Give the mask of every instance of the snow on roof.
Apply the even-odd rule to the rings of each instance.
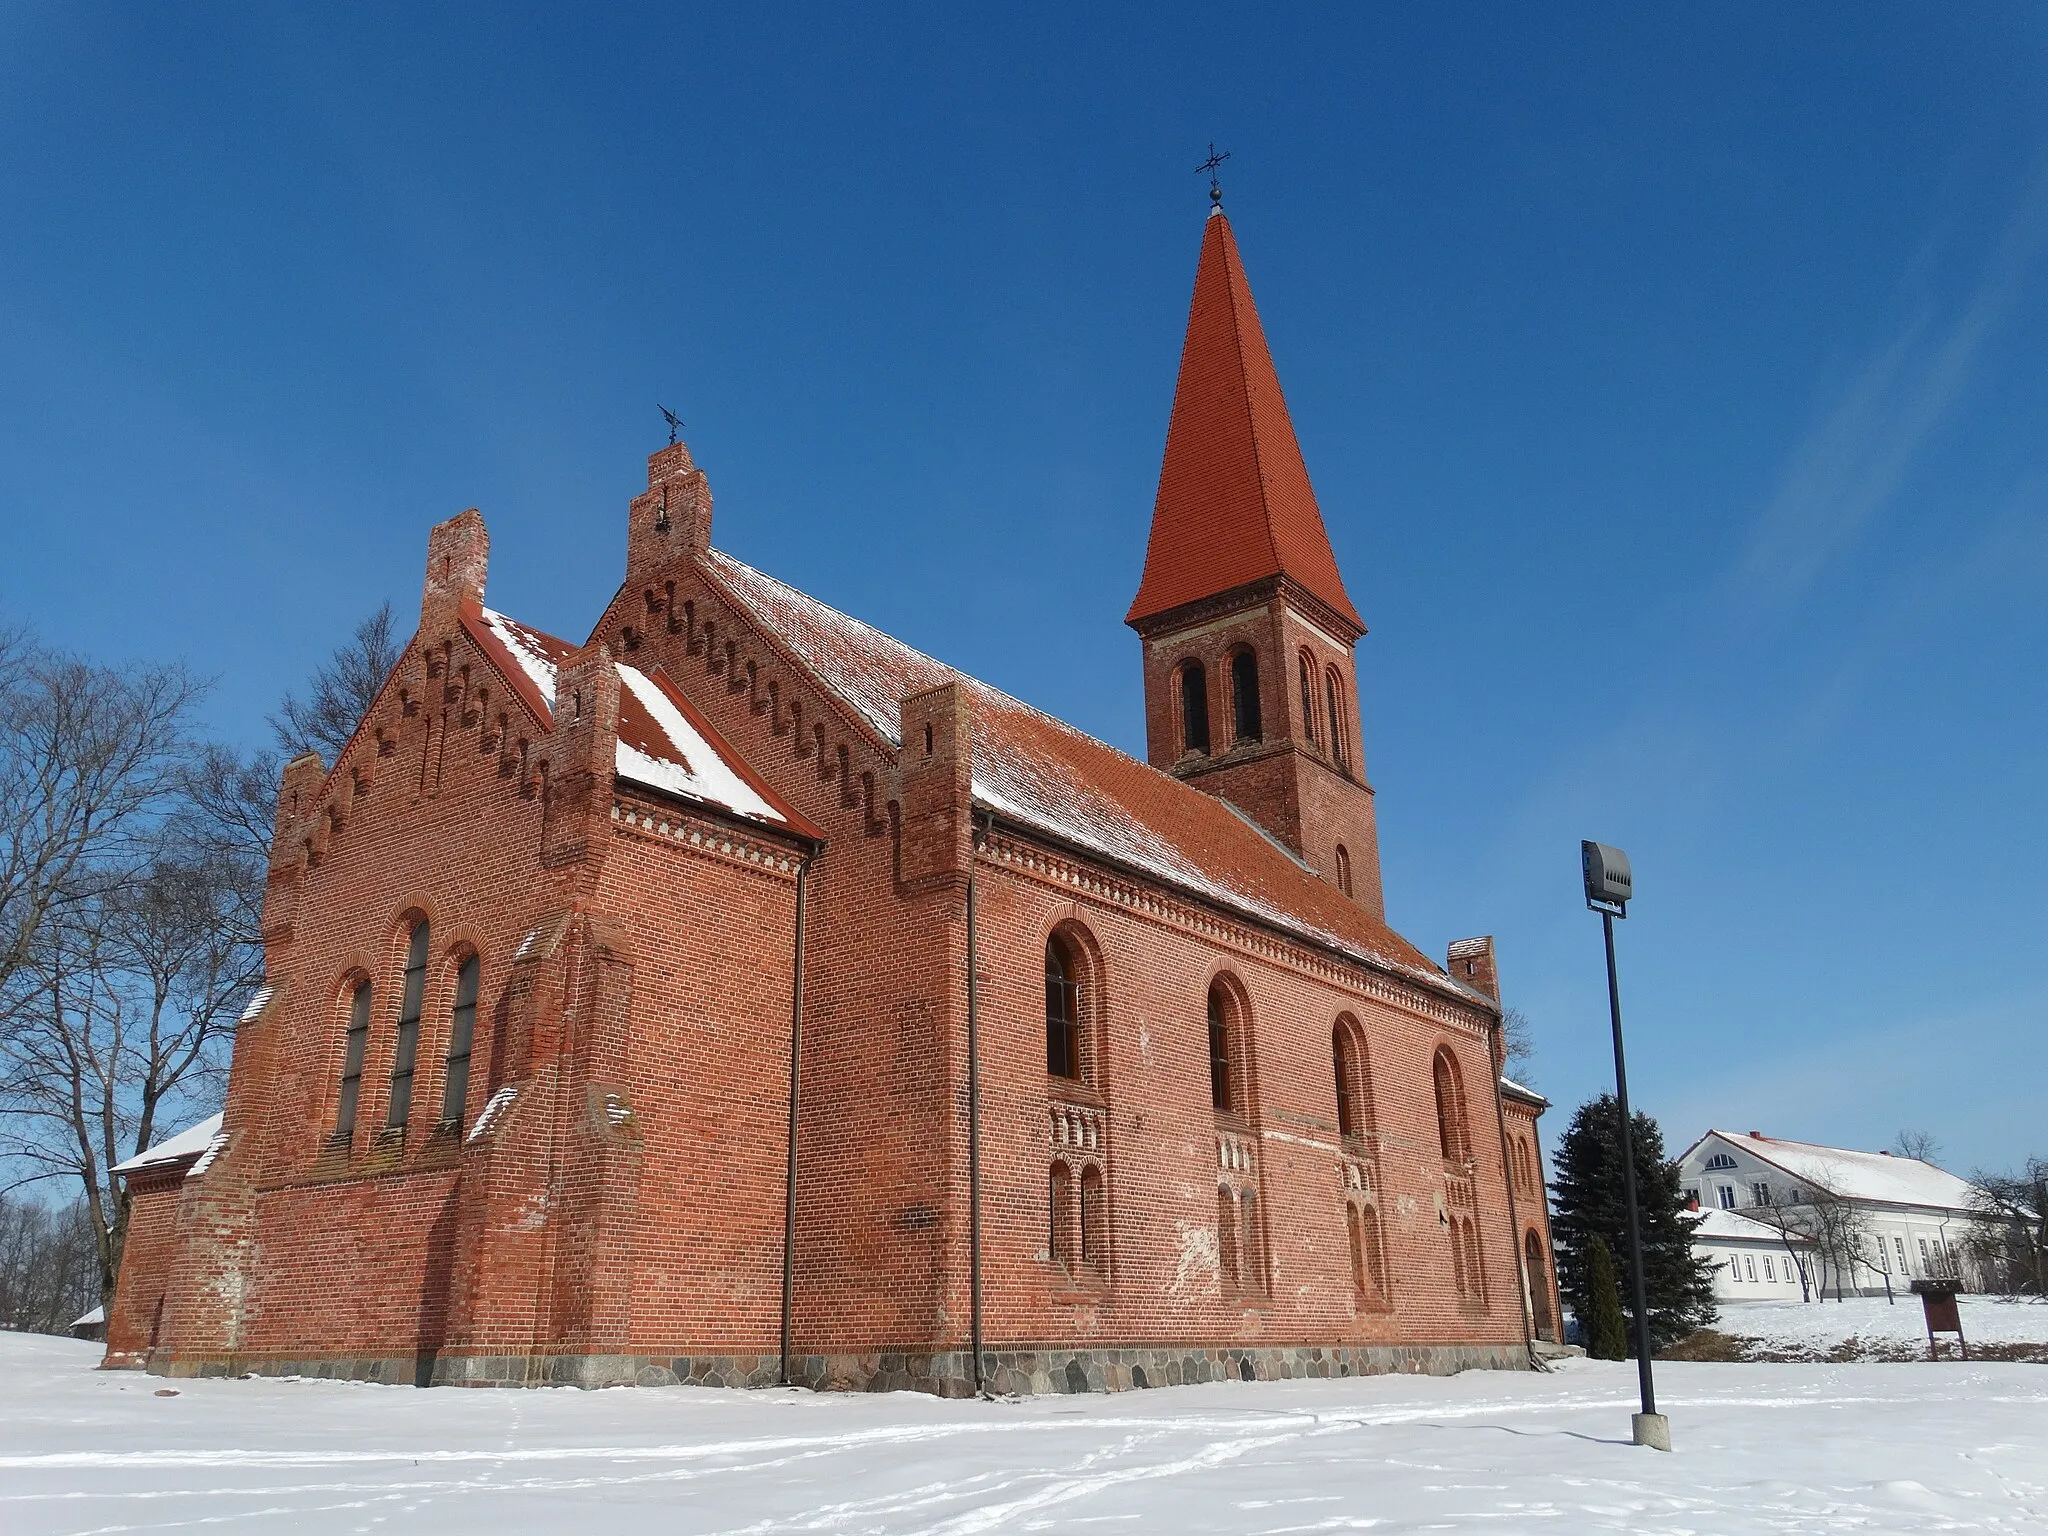
[[[95,1307],[74,1320],[69,1326],[73,1328],[103,1324],[106,1320],[103,1305]]]
[[[615,661],[621,688],[615,770],[623,779],[744,818],[789,828],[800,821],[747,766],[681,695],[660,676]],[[524,682],[539,701],[542,723],[551,723],[559,668],[577,648],[485,607],[480,613],[482,630],[504,654],[496,658],[514,686]]]
[[[1450,958],[1469,958],[1487,953],[1491,946],[1491,937],[1475,937],[1452,941],[1447,949]]]
[[[221,1131],[224,1115],[218,1113],[151,1147],[113,1168],[111,1172],[124,1175],[178,1162],[188,1158],[196,1159],[209,1151],[215,1138]]]
[[[244,1025],[254,1022],[268,1005],[275,993],[275,989],[272,984],[265,982],[259,986],[250,998],[239,1018],[238,1023]]]
[[[1519,1097],[1527,1101],[1541,1104],[1548,1108],[1550,1101],[1538,1092],[1503,1075],[1500,1079],[1501,1089],[1511,1096]]]
[[[1708,1133],[1840,1198],[1950,1209],[1967,1208],[1970,1204],[1970,1186],[1965,1180],[1929,1163],[1917,1159],[1809,1144],[1769,1137],[1715,1130]]]
[[[1695,1240],[1756,1241],[1783,1242],[1778,1229],[1732,1210],[1708,1207],[1699,1212],[1693,1226]],[[1812,1239],[1789,1233],[1784,1236],[1797,1245],[1812,1246]]]
[[[881,745],[899,750],[901,701],[907,696],[957,680],[974,714],[972,792],[976,803],[1013,821],[1209,901],[1469,1002],[1487,1001],[1452,982],[1419,951],[1315,874],[1230,806],[715,549],[706,551],[699,568],[783,650],[850,710]]]

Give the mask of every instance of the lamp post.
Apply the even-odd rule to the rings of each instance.
[[[1631,870],[1626,855],[1618,848],[1582,840],[1582,864],[1587,907],[1600,913],[1603,920],[1633,1292],[1641,1411],[1632,1417],[1633,1443],[1669,1452],[1671,1445],[1668,1419],[1656,1411],[1652,1370],[1648,1304],[1632,1137],[1632,1117],[1629,1103],[1614,944],[1613,921],[1626,916],[1626,905],[1632,894]]]

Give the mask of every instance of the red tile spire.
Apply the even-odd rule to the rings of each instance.
[[[1286,576],[1341,617],[1363,628],[1344,588],[1298,445],[1229,221],[1218,205],[1207,219],[1141,586],[1126,618],[1133,625],[1167,611],[1259,580]]]

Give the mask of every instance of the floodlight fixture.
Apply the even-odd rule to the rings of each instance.
[[[1631,868],[1626,854],[1618,848],[1588,840],[1582,840],[1582,863],[1585,894],[1589,909],[1626,918],[1626,905],[1632,894]]]

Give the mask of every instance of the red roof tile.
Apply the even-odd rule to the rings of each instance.
[[[1260,579],[1288,576],[1341,616],[1364,628],[1346,594],[1300,451],[1228,219],[1218,209],[1207,220],[1141,584],[1126,619],[1131,623]]]

